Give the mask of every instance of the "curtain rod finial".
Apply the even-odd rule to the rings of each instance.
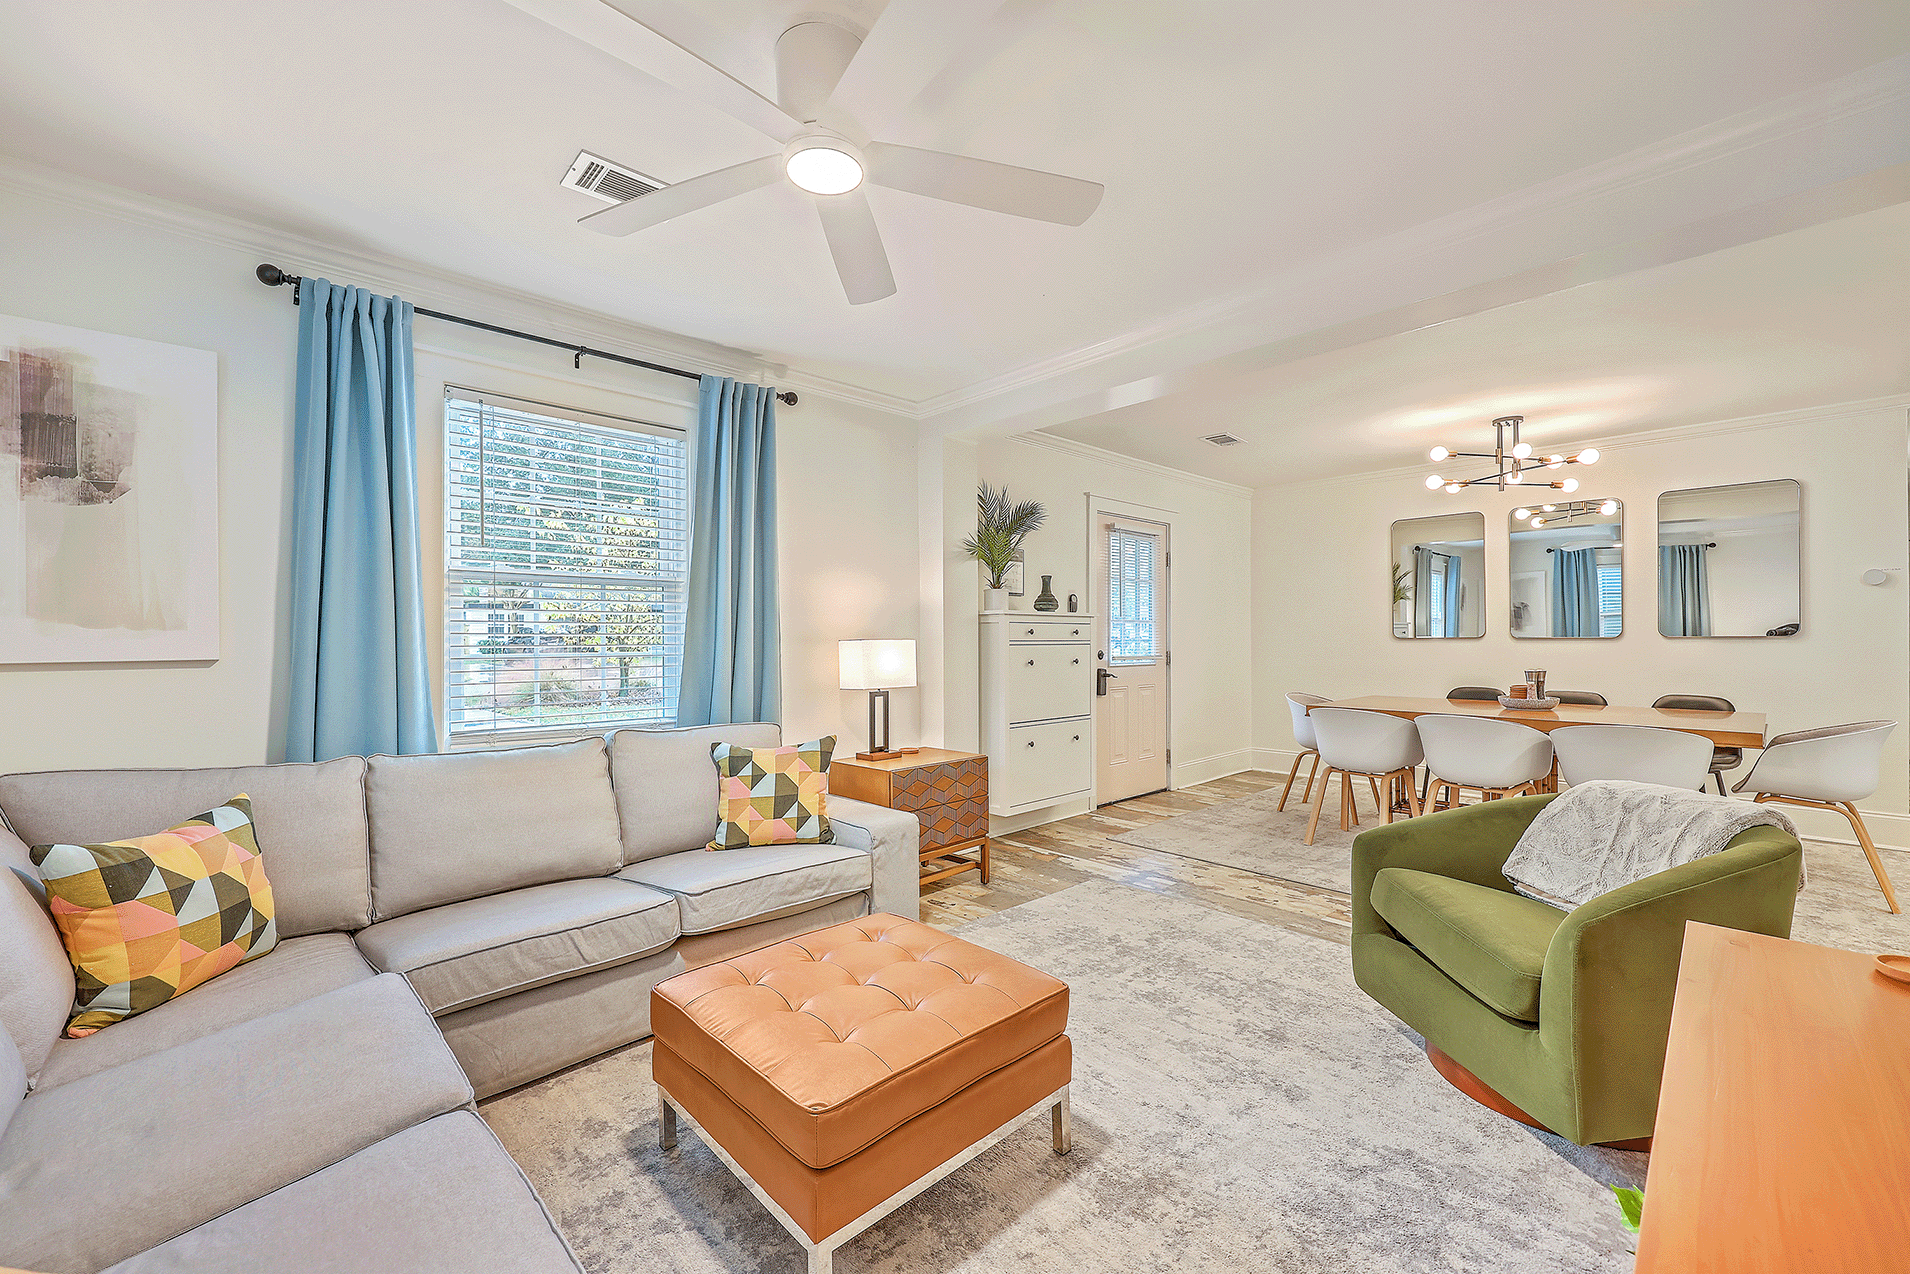
[[[795,391],[782,391],[775,394],[776,399],[787,405],[792,406],[796,405],[800,399]]]

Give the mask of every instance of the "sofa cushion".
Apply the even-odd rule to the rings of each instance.
[[[710,744],[727,742],[749,747],[775,747],[781,743],[780,727],[772,723],[742,723],[659,730],[623,729],[609,735],[612,774],[622,830],[623,862],[634,862],[700,848],[710,840],[715,817],[718,778],[710,756]]]
[[[29,1083],[37,1085],[48,1057],[71,1012],[76,992],[75,972],[42,900],[44,891],[26,845],[6,829],[0,827],[0,1028],[8,1033],[19,1050]]]
[[[456,1110],[418,1124],[311,1175],[235,1209],[112,1267],[109,1274],[352,1274],[380,1270],[420,1274],[465,1274],[485,1270],[527,1274],[581,1274],[581,1270],[530,1184],[478,1114]]]
[[[91,845],[53,844],[33,846],[32,856],[47,891],[49,906],[77,971],[76,1007],[64,1033],[80,1038],[174,999],[243,963],[267,955],[277,944],[272,891],[254,835],[249,800],[242,794],[169,829],[122,840]]]
[[[286,939],[266,957],[248,962],[185,995],[103,1031],[78,1039],[57,1040],[37,1082],[39,1091],[66,1083],[278,1011],[336,989],[374,977],[374,971],[359,954],[349,934],[329,933]]]
[[[405,974],[432,1014],[444,1014],[524,990],[639,958],[668,947],[678,938],[678,910],[671,895],[610,877],[554,882],[416,912],[375,924],[356,935],[360,948],[380,970]]]
[[[364,804],[365,759],[348,757],[322,763],[179,770],[100,770],[17,774],[0,777],[0,809],[15,832],[29,844],[103,842],[148,834],[218,805],[238,792],[250,794],[258,837],[277,895],[277,927],[280,937],[362,927],[370,921],[369,851]]]
[[[705,847],[713,851],[771,845],[828,843],[834,841],[827,812],[829,767],[837,739],[832,735],[806,743],[779,747],[754,748],[730,743],[712,744],[711,751],[719,782],[714,835]]]
[[[1427,872],[1386,867],[1376,874],[1370,897],[1374,910],[1420,953],[1471,994],[1501,1014],[1521,1021],[1538,1022],[1541,976],[1548,945],[1568,913],[1522,895]]]
[[[834,899],[871,889],[874,863],[868,854],[852,847],[826,844],[761,847],[711,853],[700,849],[637,862],[622,869],[617,876],[675,895],[684,935],[705,933],[807,910]]]
[[[607,875],[621,864],[620,832],[604,740],[594,737],[569,743],[486,752],[371,758],[367,794],[371,833],[374,916],[381,920],[450,903],[557,880]]]
[[[275,1013],[31,1096],[18,1109],[0,1149],[0,1265],[77,1274],[102,1269],[341,1160],[395,1133],[470,1102],[472,1091],[428,1014],[403,979],[389,974],[344,987]]]
[[[4,1029],[0,1026],[0,1137],[3,1137],[15,1111],[25,1097],[27,1089],[27,1075],[20,1052]]]

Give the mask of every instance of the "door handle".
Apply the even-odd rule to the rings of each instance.
[[[1097,682],[1096,693],[1098,697],[1105,697],[1107,693],[1107,682],[1112,679],[1117,679],[1117,675],[1104,668],[1097,669]]]

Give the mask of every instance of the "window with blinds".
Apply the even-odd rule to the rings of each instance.
[[[681,431],[468,391],[446,393],[446,715],[453,740],[585,731],[615,725],[673,725],[681,664],[688,557],[687,444]]]
[[[1622,635],[1623,619],[1622,568],[1620,564],[1600,564],[1596,568],[1599,614],[1599,637],[1615,637]]]
[[[1157,582],[1159,574],[1159,541],[1156,536],[1111,523],[1107,527],[1108,632],[1109,636],[1108,663],[1113,665],[1152,662],[1157,658],[1160,647],[1157,619]]]

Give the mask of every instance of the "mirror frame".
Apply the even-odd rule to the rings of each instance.
[[[1512,627],[1511,618],[1513,576],[1512,567],[1513,537],[1518,534],[1519,523],[1512,516],[1512,510],[1507,510],[1507,603],[1508,635],[1516,640],[1578,640],[1597,641],[1620,640],[1626,633],[1625,607],[1627,603],[1630,582],[1627,571],[1625,522],[1627,514],[1626,501],[1619,497],[1606,496],[1583,499],[1574,498],[1571,503],[1600,504],[1610,499],[1618,505],[1615,524],[1599,523],[1593,525],[1616,525],[1618,534],[1615,549],[1619,556],[1620,592],[1619,631],[1611,635],[1577,636],[1520,632]]]
[[[1480,518],[1481,562],[1478,586],[1481,590],[1479,621],[1479,632],[1472,634],[1460,634],[1452,637],[1416,636],[1410,630],[1404,634],[1400,633],[1392,616],[1398,603],[1389,603],[1389,631],[1393,640],[1419,641],[1424,640],[1483,640],[1488,625],[1489,609],[1484,591],[1489,569],[1489,529],[1487,515],[1480,509],[1463,509],[1445,513],[1428,514],[1407,518],[1394,519],[1389,525],[1388,541],[1389,563],[1397,565],[1394,556],[1394,530],[1402,524],[1470,515]]]
[[[1660,491],[1654,503],[1654,531],[1653,554],[1654,567],[1653,616],[1654,630],[1659,636],[1669,640],[1695,640],[1786,639],[1766,633],[1702,634],[1670,634],[1663,631],[1660,592],[1662,566],[1658,550],[1662,547],[1663,505],[1667,496],[1722,490],[1738,487],[1772,486],[1788,483],[1796,489],[1797,528],[1796,533],[1797,567],[1794,579],[1797,602],[1798,632],[1786,636],[1795,636],[1801,634],[1804,557],[1802,540],[1803,520],[1802,481],[1797,479],[1778,479],[1772,478],[1748,482],[1715,484],[1692,488],[1679,488]]]

